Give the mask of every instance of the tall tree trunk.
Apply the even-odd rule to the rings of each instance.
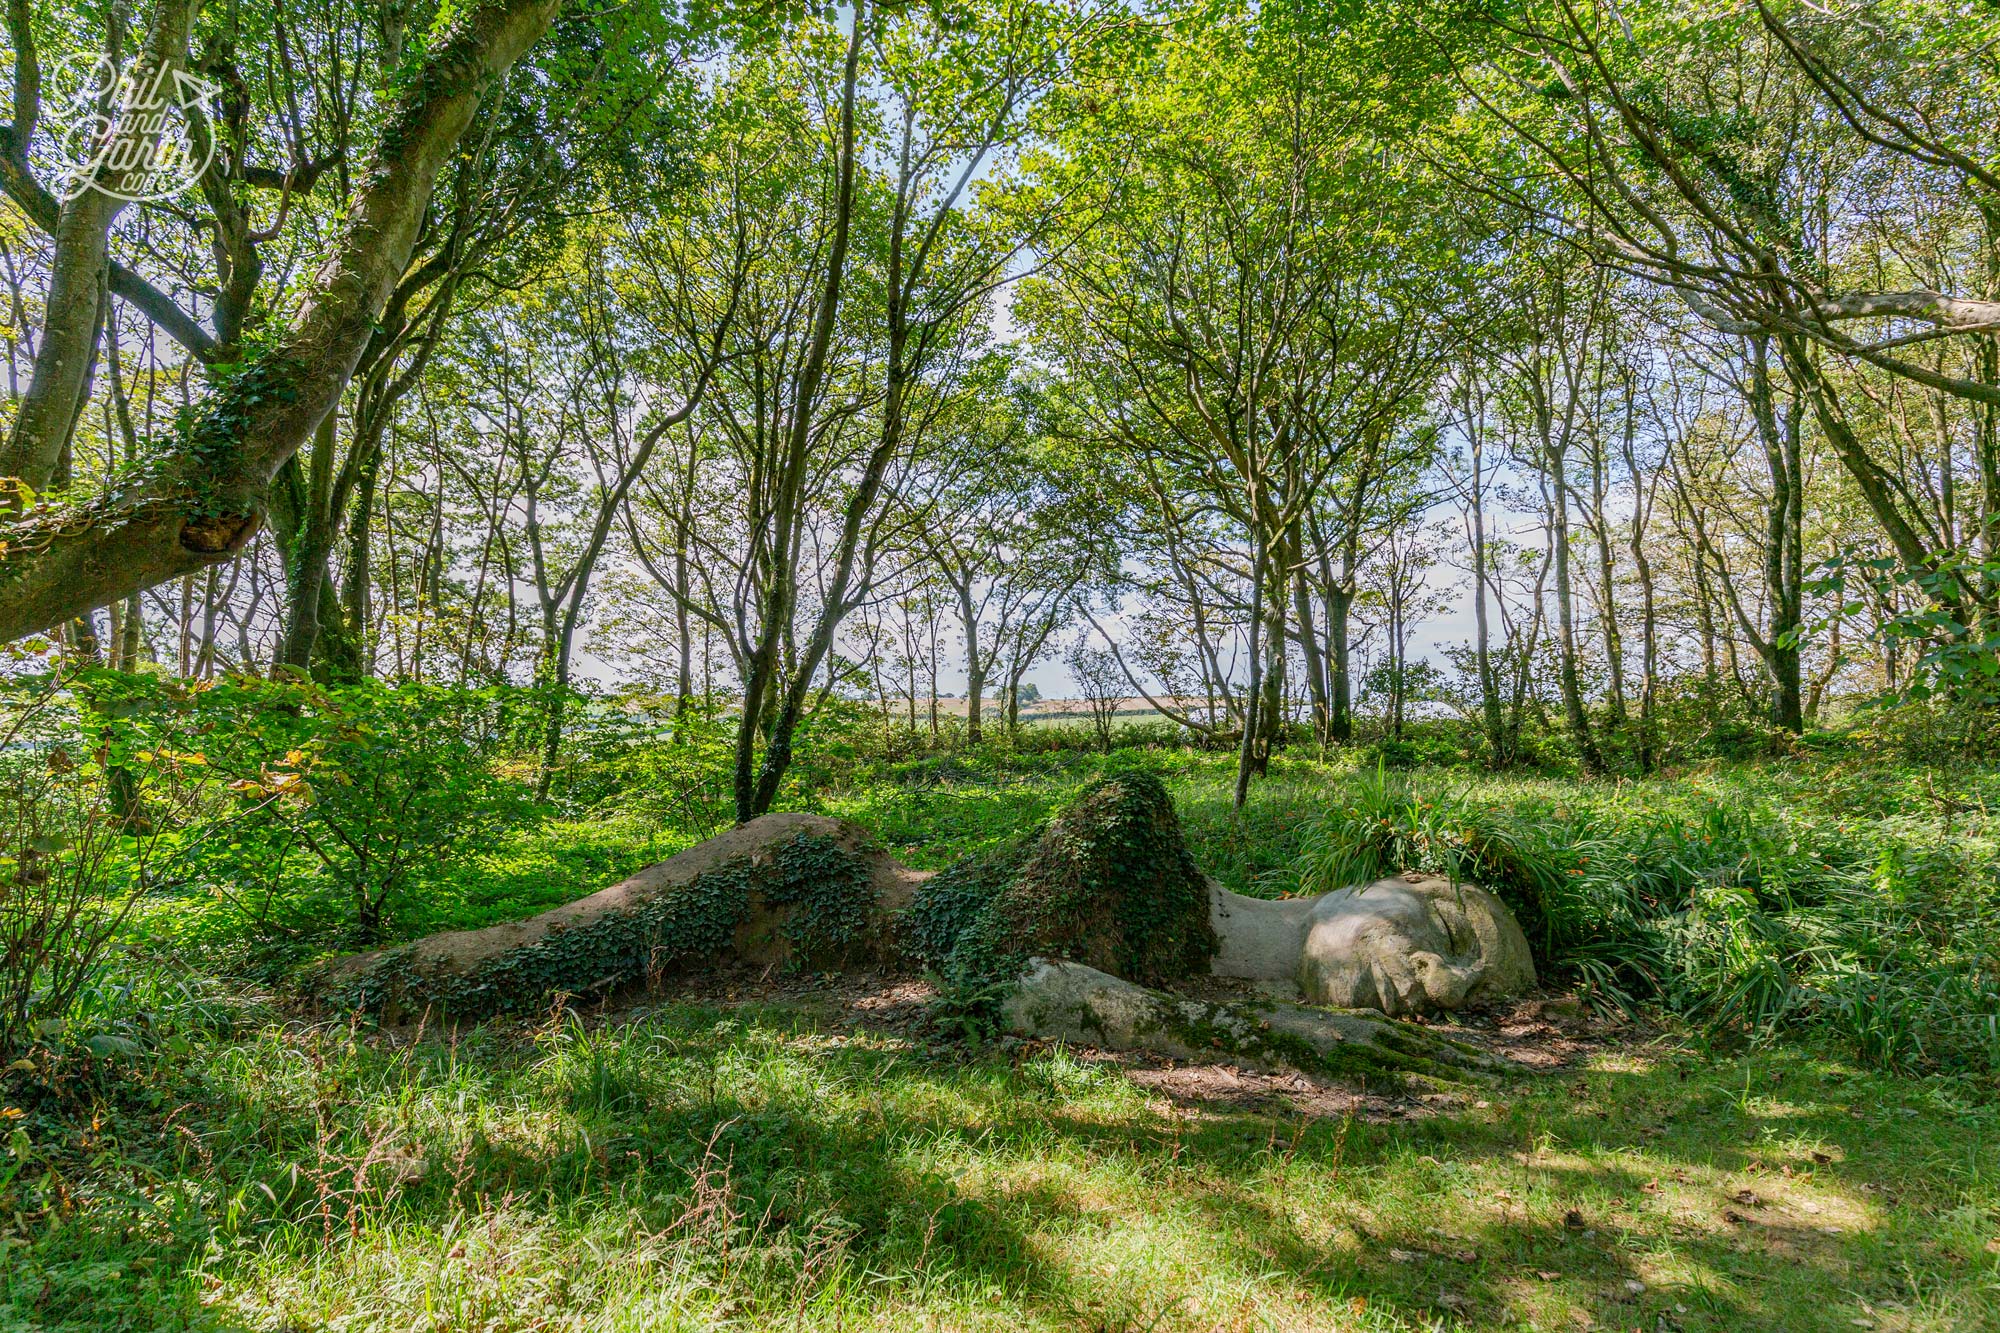
[[[1233,808],[1240,812],[1246,802],[1249,783],[1254,766],[1262,708],[1264,667],[1261,649],[1261,613],[1266,593],[1270,553],[1260,535],[1252,533],[1252,586],[1250,600],[1251,621],[1247,627],[1248,673],[1245,689],[1245,713],[1243,733],[1238,748],[1238,765],[1233,791]]]
[[[1286,718],[1285,703],[1288,664],[1286,648],[1287,636],[1288,584],[1295,578],[1298,550],[1298,533],[1295,523],[1273,544],[1267,566],[1262,615],[1264,654],[1263,698],[1259,710],[1259,739],[1253,758],[1256,775],[1266,775],[1272,753],[1282,743]]]
[[[1559,687],[1566,720],[1585,772],[1594,776],[1604,773],[1604,762],[1595,742],[1584,706],[1578,666],[1569,549],[1569,529],[1566,492],[1562,479],[1560,454],[1551,459],[1552,481],[1549,491],[1551,538],[1558,617]]]
[[[1653,566],[1646,552],[1646,521],[1650,512],[1649,492],[1640,481],[1632,438],[1628,432],[1625,444],[1628,473],[1635,479],[1634,511],[1629,531],[1629,547],[1641,593],[1641,692],[1639,710],[1637,755],[1642,774],[1650,774],[1656,766],[1655,717],[1658,678],[1656,588]]]
[[[123,631],[126,605],[123,601],[113,602],[107,609],[109,626],[107,645],[107,664],[111,670],[118,671],[128,669],[123,653]]]
[[[135,594],[126,599],[120,651],[122,669],[130,671],[136,668],[144,649],[144,625],[140,597]]]
[[[328,559],[335,537],[330,507],[334,455],[337,445],[338,411],[329,411],[316,428],[312,447],[304,453],[304,465],[296,454],[281,470],[273,489],[271,515],[287,583],[285,623],[274,662],[303,674],[310,669],[321,626],[321,605],[328,576]]]
[[[215,673],[217,655],[216,628],[219,597],[223,595],[221,584],[222,565],[210,565],[206,572],[206,581],[202,598],[201,631],[196,653],[194,675],[201,679],[211,679]]]
[[[1301,651],[1307,694],[1312,715],[1314,738],[1323,752],[1330,740],[1330,707],[1325,667],[1313,614],[1312,597],[1308,579],[1301,573],[1293,579],[1294,612],[1297,623],[1296,639]]]
[[[1622,727],[1626,720],[1624,651],[1618,611],[1615,558],[1607,510],[1608,464],[1601,442],[1594,434],[1591,461],[1592,501],[1591,527],[1597,546],[1599,583],[1598,598],[1601,608],[1601,629],[1607,662],[1606,708],[1611,727]],[[1631,374],[1623,376],[1624,409],[1623,430],[1628,445],[1636,431],[1635,388]]]
[[[846,272],[856,182],[855,115],[859,57],[867,23],[865,4],[855,5],[842,81],[832,236],[828,248],[825,275],[804,360],[794,381],[791,425],[784,446],[787,455],[774,511],[773,559],[760,614],[760,633],[744,664],[744,697],[734,750],[733,787],[738,823],[746,822],[767,810],[789,763],[795,715],[784,719],[785,706],[778,701],[783,645],[791,630],[797,599],[794,542],[807,451],[812,437],[813,415],[825,371]],[[807,684],[796,682],[795,694],[802,701]],[[765,737],[760,764],[758,753],[759,736]]]
[[[676,721],[683,719],[689,712],[693,692],[691,632],[689,606],[692,598],[691,567],[688,546],[688,534],[692,529],[696,458],[695,446],[690,443],[687,467],[684,472],[677,518],[673,573],[674,583],[673,596],[676,632],[678,643]],[[677,740],[681,734],[677,725],[675,732]]]
[[[374,675],[372,530],[378,479],[384,451],[377,446],[360,461],[355,486],[355,496],[347,528],[346,577],[342,595],[343,617],[347,628],[346,647],[352,652],[352,674],[357,678]],[[510,562],[509,612],[513,609]]]
[[[1980,478],[1978,547],[1986,566],[1982,581],[1986,609],[1985,626],[1989,639],[2000,632],[2000,403],[1984,402],[1976,407],[1977,459]],[[1983,226],[1982,247],[1984,287],[1988,299],[2000,298],[2000,205],[1982,196],[1978,200]],[[1985,384],[2000,385],[2000,334],[1988,334],[1977,340],[1978,376]]]
[[[192,675],[192,661],[191,638],[194,576],[191,572],[180,579],[178,615],[178,645],[176,657],[177,676],[184,680]]]
[[[957,602],[967,652],[967,738],[969,743],[976,745],[982,741],[982,696],[986,682],[986,664],[980,652],[978,614],[972,598],[972,580],[969,572],[962,580],[956,571],[948,571],[947,576],[952,584]]]
[[[1329,735],[1333,742],[1344,745],[1352,742],[1353,734],[1350,641],[1350,610],[1356,592],[1350,584],[1341,583],[1329,586],[1326,597],[1330,667],[1329,696]]]
[[[1768,359],[1768,339],[1759,335],[1750,339],[1752,408],[1765,455],[1772,490],[1766,516],[1764,573],[1770,607],[1770,622],[1762,653],[1773,681],[1772,722],[1795,735],[1804,729],[1800,639],[1803,617],[1803,468],[1797,405],[1779,420]]]
[[[41,332],[31,379],[6,440],[0,443],[0,476],[19,478],[37,492],[50,487],[83,404],[97,341],[110,264],[109,231],[133,194],[141,191],[168,119],[156,102],[178,98],[175,75],[185,64],[187,45],[198,0],[155,0],[144,48],[130,72],[129,93],[114,109],[109,145],[85,179],[72,183],[72,193],[60,206],[52,236],[53,250]],[[115,30],[108,46],[111,67],[120,66]]]
[[[555,614],[556,608],[550,607],[544,613],[545,656],[540,673],[545,696],[542,741],[535,790],[535,800],[548,800],[559,761],[569,699],[571,647],[575,625],[574,618]]]
[[[1492,659],[1488,601],[1488,547],[1485,524],[1483,445],[1476,425],[1472,427],[1470,505],[1475,592],[1475,659],[1481,693],[1481,710],[1491,761],[1495,767],[1507,767],[1513,762],[1514,754],[1505,728],[1499,686]]]

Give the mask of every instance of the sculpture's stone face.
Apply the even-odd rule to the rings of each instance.
[[[1211,917],[1220,945],[1212,970],[1218,975],[1256,980],[1278,989],[1293,987],[1308,1002],[1338,1007],[1376,1009],[1391,1015],[1451,1010],[1528,991],[1536,980],[1527,940],[1507,907],[1483,888],[1432,878],[1393,878],[1334,891],[1316,898],[1269,902],[1236,895],[1211,882]]]

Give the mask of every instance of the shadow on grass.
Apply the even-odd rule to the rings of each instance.
[[[185,1107],[203,1143],[150,1167],[193,1202],[179,1217],[139,1224],[133,1197],[108,1189],[84,1199],[70,1221],[5,1260],[0,1296],[54,1328],[249,1328],[201,1305],[209,1283],[253,1293],[279,1263],[327,1266],[365,1304],[382,1240],[416,1266],[470,1263],[449,1239],[505,1215],[551,1228],[538,1261],[564,1271],[597,1251],[564,1230],[609,1232],[749,1319],[796,1311],[863,1274],[879,1298],[970,1308],[1000,1300],[1024,1317],[1062,1328],[1184,1327],[1181,1301],[1158,1275],[1197,1269],[1207,1284],[1301,1305],[1344,1307],[1380,1327],[1485,1326],[1555,1307],[1613,1328],[1850,1329],[1853,1300],[1908,1301],[1917,1278],[1804,1221],[1746,1204],[1734,1215],[1718,1182],[1779,1162],[1775,1143],[1825,1142],[1818,1180],[1855,1194],[1899,1188],[1876,1129],[1844,1109],[1732,1100],[1717,1079],[1664,1064],[1627,1072],[1531,1079],[1493,1093],[1505,1106],[1400,1124],[1308,1120],[1227,1106],[1166,1115],[1114,1074],[1060,1056],[1016,1067],[834,1037],[797,1012],[674,1009],[623,1028],[546,1030],[533,1042],[490,1031],[388,1051],[320,1029],[274,1037],[211,1072],[207,1105]],[[1161,1228],[1145,1260],[1083,1259],[1108,1233]],[[1648,1213],[1645,1201],[1663,1188],[1693,1199],[1692,1211]],[[1644,1276],[1664,1263],[1689,1277],[1657,1291]],[[36,1295],[24,1262],[68,1285]],[[600,1299],[581,1272],[573,1300]],[[146,1153],[127,1144],[136,1179]]]

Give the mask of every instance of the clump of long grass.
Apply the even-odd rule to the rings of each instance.
[[[1578,983],[1597,1004],[1628,1009],[1653,1004],[1720,1032],[1758,1039],[1807,1030],[1834,1036],[1870,1062],[1883,1067],[2000,1073],[2000,904],[1995,901],[1996,862],[1981,839],[1939,840],[1935,829],[1848,825],[1747,792],[1654,783],[1595,791],[1479,781],[1447,782],[1377,769],[1338,786],[1297,861],[1297,885],[1315,893],[1412,868],[1485,884],[1513,905],[1551,978]]]

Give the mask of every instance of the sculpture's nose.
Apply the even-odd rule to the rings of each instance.
[[[1443,1009],[1455,1008],[1462,1002],[1478,979],[1473,970],[1457,966],[1438,954],[1430,952],[1417,952],[1412,954],[1411,961],[1432,1004]]]

